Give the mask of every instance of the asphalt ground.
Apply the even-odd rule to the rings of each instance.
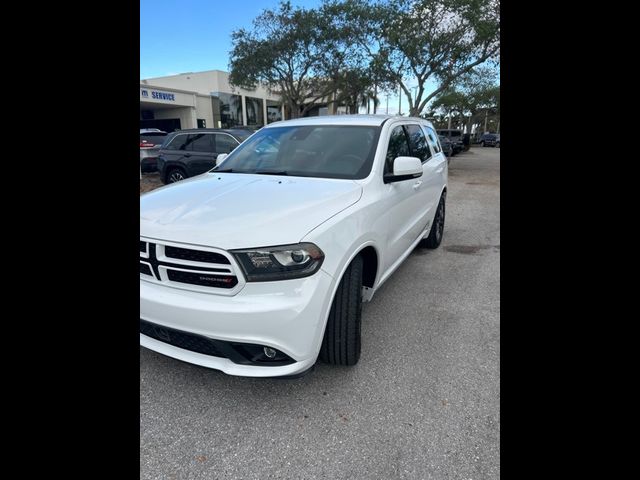
[[[500,475],[499,439],[500,428],[500,149],[475,147],[450,159],[445,233],[442,245],[436,250],[416,249],[375,295],[372,301],[364,306],[362,332],[363,339],[361,360],[355,367],[343,368],[318,363],[314,371],[298,380],[240,378],[184,363],[140,347],[140,479],[497,479]]]

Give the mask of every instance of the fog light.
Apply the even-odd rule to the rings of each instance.
[[[264,353],[266,357],[271,359],[276,357],[276,350],[273,349],[268,347],[264,347]]]

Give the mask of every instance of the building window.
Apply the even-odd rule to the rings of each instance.
[[[246,102],[247,122],[247,126],[264,126],[263,109],[263,100],[261,99],[249,97],[245,97]]]
[[[214,127],[226,128],[230,128],[243,125],[242,102],[241,97],[242,96],[219,92],[215,92],[211,94],[212,96],[212,104]]]
[[[267,108],[267,123],[271,123],[283,120],[282,119],[282,111],[281,104],[278,102],[270,100],[266,100]]]

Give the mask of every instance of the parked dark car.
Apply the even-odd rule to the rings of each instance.
[[[157,171],[157,160],[160,150],[160,148],[168,134],[167,132],[157,129],[140,129],[140,172],[153,172]]]
[[[486,133],[480,138],[480,143],[482,147],[490,146],[495,147],[499,147],[499,135],[491,133]]]
[[[437,131],[438,135],[446,137],[452,142],[453,148],[453,155],[457,154],[465,149],[464,144],[463,138],[463,134],[461,130],[453,129],[438,129]]]
[[[162,182],[166,184],[175,182],[207,172],[216,166],[216,160],[219,154],[228,154],[247,138],[254,133],[251,129],[192,129],[176,131],[168,136],[161,148],[158,158],[158,168]]]
[[[449,138],[445,136],[439,135],[439,139],[444,153],[449,158],[454,155],[453,154],[453,144]]]

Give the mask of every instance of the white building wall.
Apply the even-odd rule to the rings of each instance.
[[[196,95],[196,111],[198,119],[204,119],[206,123],[206,128],[215,128],[214,124],[212,106],[211,97],[203,95]]]
[[[211,71],[188,73],[171,76],[151,78],[142,81],[141,84],[146,82],[152,85],[196,92],[200,94],[209,95],[213,92],[221,92],[237,94],[277,101],[280,100],[279,96],[270,94],[266,88],[260,86],[253,91],[232,87],[228,82],[229,73],[219,70],[211,70]]]

